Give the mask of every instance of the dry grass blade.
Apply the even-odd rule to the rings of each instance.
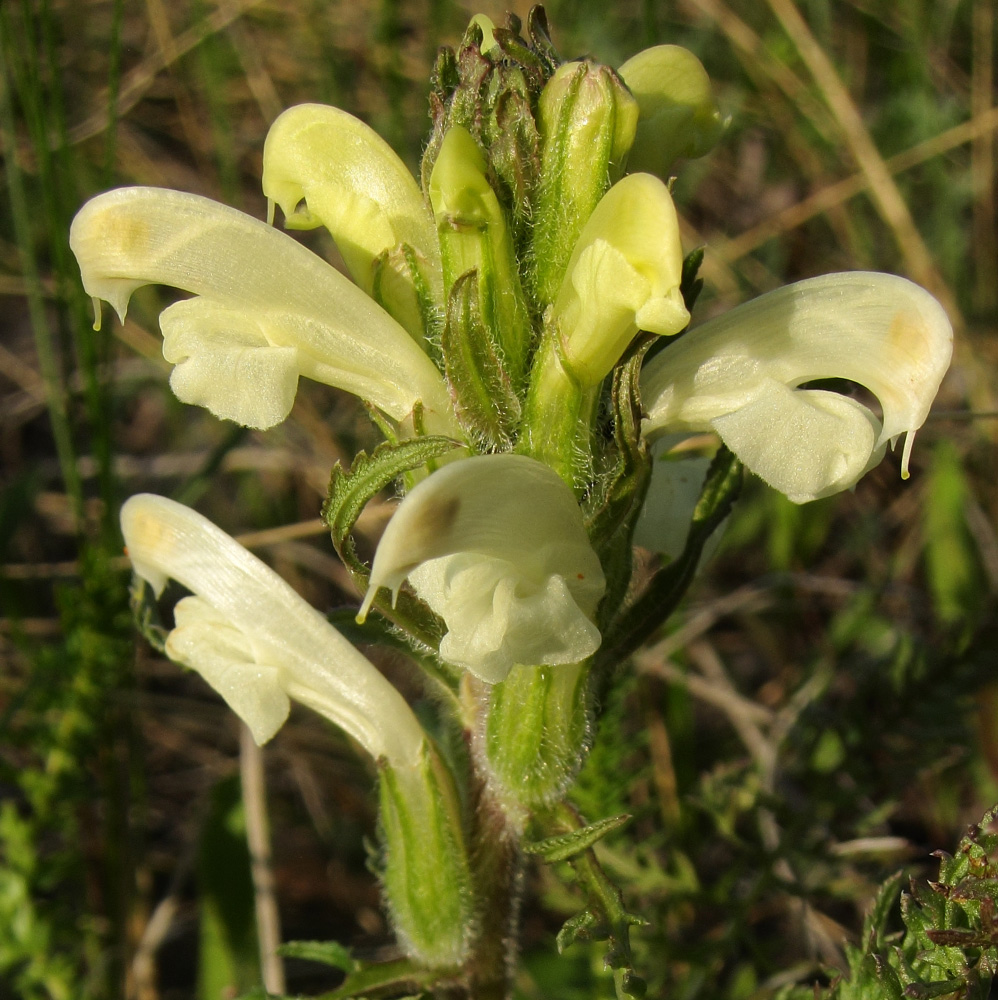
[[[971,179],[974,192],[973,213],[973,231],[976,248],[975,261],[974,306],[982,312],[991,312],[998,304],[998,282],[994,279],[998,271],[998,217],[995,199],[995,136],[990,133],[984,133],[974,138],[971,149]],[[994,71],[995,17],[993,0],[975,0],[973,11],[973,57],[971,83],[971,111],[974,118],[983,117],[998,110],[994,108]]]
[[[842,82],[836,69],[791,0],[767,0],[770,7],[797,48],[841,129],[843,137],[868,181],[872,196],[884,220],[892,231],[911,277],[928,289],[942,302],[955,325],[962,325],[962,317],[954,295],[939,271],[913,220],[910,210],[870,135],[855,104]]]
[[[158,74],[175,60],[188,53],[212,35],[224,30],[237,19],[261,2],[261,0],[242,0],[234,3],[224,4],[207,16],[202,22],[174,37],[168,51],[160,48],[124,77],[115,106],[115,116],[120,117],[134,107],[143,97]],[[102,133],[108,126],[107,95],[103,93],[97,101],[98,109],[69,130],[69,140],[74,143],[79,143]]]
[[[833,208],[870,189],[870,179],[866,173],[860,172],[822,188],[800,201],[777,212],[750,229],[730,239],[720,238],[711,244],[711,251],[728,264],[736,262],[768,241],[810,221]],[[991,144],[998,129],[998,108],[993,107],[964,122],[887,159],[884,164],[892,175],[897,174],[917,166],[956,147],[969,143],[976,149],[978,143]]]

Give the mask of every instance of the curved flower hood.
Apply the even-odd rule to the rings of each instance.
[[[423,599],[445,619],[448,629],[439,649],[442,657],[492,684],[502,680],[514,664],[558,664],[579,662],[599,648],[600,634],[591,620],[606,586],[603,572],[586,534],[581,512],[571,491],[551,468],[522,455],[498,454],[462,459],[435,471],[408,494],[392,518],[379,545],[361,615],[365,615],[379,587],[388,587],[396,594],[406,576]]]
[[[80,265],[85,289],[94,299],[107,299],[122,319],[134,289],[151,282],[172,285],[198,296],[169,307],[161,316],[165,357],[176,365],[170,383],[180,400],[208,407],[215,415],[258,428],[272,427],[291,412],[299,374],[344,389],[368,400],[395,420],[405,421],[421,403],[428,430],[458,434],[445,381],[428,357],[404,329],[358,287],[294,239],[263,222],[203,197],[161,189],[139,187],[118,189],[92,199],[76,214],[69,239]]]
[[[275,120],[268,133],[263,154],[263,190],[267,198],[281,206],[288,228],[309,229],[323,224],[333,236],[356,283],[370,295],[374,286],[373,264],[384,253],[406,244],[421,255],[439,291],[441,285],[439,253],[433,217],[413,176],[391,147],[371,127],[338,108],[317,104],[303,104],[288,109]]]
[[[677,158],[698,158],[709,152],[718,141],[725,127],[713,98],[710,80],[702,64],[692,52],[677,45],[659,45],[641,51],[623,63],[618,72],[636,99],[640,113],[635,140],[628,161],[630,170],[645,170],[667,178]]]
[[[127,500],[121,511],[122,531],[135,572],[150,583],[157,595],[171,578],[193,593],[175,606],[175,626],[167,638],[166,651],[170,658],[198,671],[247,725],[259,745],[270,739],[285,722],[292,698],[324,715],[362,744],[375,759],[386,758],[392,765],[410,767],[419,760],[425,745],[424,733],[407,703],[382,674],[279,576],[227,534],[192,509],[163,497],[143,493]]]
[[[942,307],[928,292],[904,278],[872,272],[846,272],[809,279],[774,290],[692,330],[657,354],[642,371],[641,388],[648,415],[643,432],[653,438],[668,432],[714,430],[750,470],[798,504],[849,488],[881,459],[886,445],[905,435],[901,476],[906,477],[914,432],[922,426],[952,355],[952,328]],[[821,389],[800,387],[806,382],[830,378],[846,379],[866,387],[880,400],[882,417],[852,398]]]
[[[690,322],[680,291],[683,261],[676,210],[666,184],[650,174],[633,174],[622,179],[607,191],[584,226],[572,254],[550,318],[557,328],[565,366],[582,385],[595,386],[609,373],[640,329],[666,336],[675,335]]]

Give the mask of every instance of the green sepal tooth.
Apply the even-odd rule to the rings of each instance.
[[[874,942],[878,947],[883,944],[887,930],[904,876],[903,871],[898,871],[881,885],[878,891],[873,904],[865,918],[861,940],[865,942]]]
[[[337,989],[322,995],[322,1000],[358,1000],[388,995],[397,996],[400,989],[418,990],[430,987],[442,977],[440,971],[427,968],[416,959],[404,958],[388,962],[365,965],[355,972],[351,973]]]
[[[457,415],[470,437],[484,446],[485,450],[509,450],[520,418],[520,404],[500,348],[483,322],[480,313],[478,276],[476,271],[470,271],[459,278],[451,290],[442,340],[446,374],[454,395]]]
[[[544,65],[548,76],[553,75],[562,61],[551,39],[549,26],[543,5],[535,4],[528,13],[527,22],[527,32],[532,48]]]
[[[613,371],[610,398],[613,417],[613,466],[600,479],[587,519],[587,529],[602,564],[607,581],[607,591],[599,609],[597,623],[602,631],[619,609],[627,593],[632,573],[632,540],[636,523],[645,499],[651,474],[651,461],[648,448],[641,434],[640,370],[649,346],[660,337],[648,334],[636,340],[623,360]]]
[[[137,630],[157,652],[164,654],[166,641],[170,630],[162,623],[156,597],[150,584],[143,578],[134,573],[129,589],[130,607]]]
[[[436,300],[432,286],[426,277],[426,262],[410,244],[403,243],[394,249],[384,251],[372,264],[372,298],[400,323],[434,360],[439,363],[439,344],[442,321],[442,306]]]
[[[624,997],[634,1000],[643,1000],[647,993],[647,984],[645,980],[630,970],[625,970],[621,976],[621,990]]]
[[[540,138],[532,112],[530,96],[526,91],[509,86],[502,90],[493,103],[492,111],[483,129],[483,139],[488,144],[489,159],[500,186],[500,201],[509,204],[511,236],[517,251],[525,251],[532,211],[532,202],[540,161]]]
[[[426,436],[393,444],[385,442],[376,447],[370,455],[361,450],[346,471],[338,461],[333,467],[326,500],[322,508],[322,516],[331,532],[334,544],[338,547],[347,543],[352,529],[366,504],[404,472],[418,468],[454,450],[465,447],[459,442],[443,436]]]
[[[519,67],[538,89],[543,86],[547,75],[545,62],[520,35],[521,22],[516,18],[515,23],[508,27],[495,29],[494,37],[504,57],[512,63]]]
[[[743,479],[743,467],[731,451],[722,445],[715,456],[708,470],[693,516],[683,552],[673,561],[657,572],[639,598],[621,614],[604,635],[604,640],[595,658],[596,669],[602,671],[626,658],[668,618],[678,605],[693,579],[705,544],[729,514],[740,492]]]
[[[904,987],[904,996],[910,1000],[935,1000],[935,998],[956,994],[958,990],[965,989],[967,984],[964,979],[950,979],[927,984],[911,983]]]
[[[430,98],[431,132],[420,164],[420,178],[425,197],[429,198],[430,180],[445,134],[455,125],[461,125],[478,138],[480,134],[487,85],[493,62],[481,52],[482,30],[476,22],[472,20],[456,53],[451,49],[443,49],[438,55]]]
[[[905,991],[897,972],[882,955],[873,955],[875,966],[876,978],[882,989],[885,1000],[905,1000]]]

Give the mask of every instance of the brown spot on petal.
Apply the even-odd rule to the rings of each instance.
[[[420,510],[417,518],[412,525],[412,533],[409,540],[416,552],[431,551],[438,547],[440,542],[453,528],[461,508],[461,498],[452,495],[438,497],[427,503]]]
[[[890,349],[896,350],[914,360],[927,356],[930,350],[928,328],[921,315],[916,311],[909,309],[901,309],[894,315],[887,333],[887,344]]]
[[[150,238],[150,228],[146,220],[126,212],[118,212],[109,229],[117,243],[119,251],[125,255],[133,255],[143,253],[147,250]]]

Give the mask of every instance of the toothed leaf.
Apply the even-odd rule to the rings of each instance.
[[[589,911],[585,911],[568,919],[557,934],[556,943],[559,954],[563,953],[567,948],[577,941],[588,941],[592,932],[598,923],[597,917]]]
[[[345,946],[335,941],[290,941],[279,946],[278,953],[284,957],[313,961],[337,968],[348,974],[357,972],[361,967],[361,963],[356,960]]]
[[[524,850],[528,853],[539,857],[549,863],[560,862],[576,856],[591,847],[608,834],[622,827],[632,818],[626,814],[600,820],[583,828],[525,845]]]

